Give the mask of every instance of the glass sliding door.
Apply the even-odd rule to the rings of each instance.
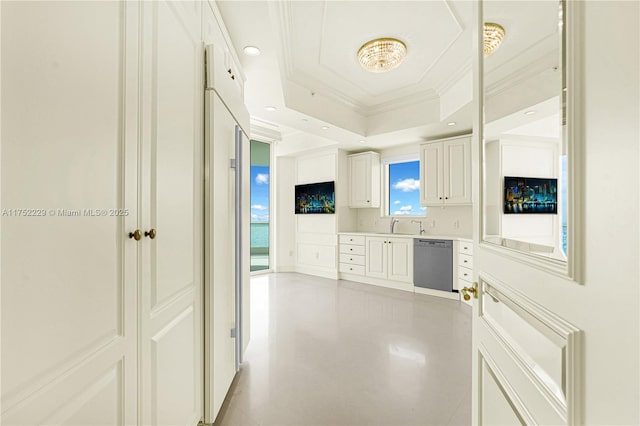
[[[251,244],[250,250],[251,256],[250,271],[255,271],[266,270],[270,268],[269,262],[270,242],[270,144],[251,140],[250,143],[250,152],[251,160],[250,164],[251,182],[251,225],[250,230],[251,234],[250,238]]]

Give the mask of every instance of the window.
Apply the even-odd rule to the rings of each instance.
[[[250,166],[251,184],[250,188],[251,212],[250,235],[250,270],[255,271],[268,270],[270,266],[269,258],[270,244],[270,144],[250,140],[250,155],[251,159]]]
[[[385,214],[388,216],[424,216],[427,208],[420,205],[420,164],[419,160],[399,161],[390,160],[386,166],[386,178],[385,187],[386,191]]]

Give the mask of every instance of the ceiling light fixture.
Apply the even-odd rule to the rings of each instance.
[[[322,126],[321,129],[323,130],[327,130],[330,128],[327,126]]]
[[[245,46],[243,49],[244,53],[249,56],[259,56],[261,52],[259,48],[254,46]]]
[[[392,38],[380,38],[368,42],[361,46],[357,54],[359,62],[364,69],[371,72],[379,73],[389,71],[399,66],[405,57],[407,52],[407,47],[402,41]]]
[[[264,108],[266,109],[264,110],[271,111],[276,111],[277,108],[273,106],[268,106]]]
[[[530,111],[527,111],[523,114],[528,115],[532,115],[536,114],[536,111],[532,110],[528,110]]]
[[[501,25],[494,23],[484,23],[484,39],[483,46],[484,56],[489,56],[499,47],[503,40],[505,35],[505,30]]]
[[[364,144],[365,142],[365,140],[360,140],[359,143]]]
[[[449,122],[448,121],[447,126],[452,126],[456,125],[456,122]]]

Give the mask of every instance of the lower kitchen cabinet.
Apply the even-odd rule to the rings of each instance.
[[[366,237],[365,266],[365,276],[370,277],[408,283],[413,283],[413,238],[382,237]]]
[[[473,243],[469,240],[459,240],[457,258],[458,259],[456,271],[457,275],[457,280],[456,287],[460,292],[461,295],[460,300],[469,305],[473,305],[471,301],[464,301],[461,290],[465,287],[473,287]]]

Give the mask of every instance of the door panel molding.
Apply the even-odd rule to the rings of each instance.
[[[500,392],[505,401],[513,411],[514,416],[523,424],[536,424],[535,418],[533,418],[509,383],[507,379],[485,348],[480,346],[478,356],[478,366],[479,382],[484,390],[487,378],[492,380]],[[483,417],[486,410],[483,409],[488,396],[485,392],[480,396],[480,400],[477,423],[479,425],[484,424]]]
[[[478,304],[478,314],[480,323],[487,338],[482,340],[496,351],[501,352],[499,365],[508,365],[513,373],[519,376],[518,384],[523,379],[531,384],[545,399],[561,417],[566,424],[579,423],[580,414],[581,352],[582,331],[568,322],[549,311],[518,291],[485,273],[480,272],[478,280],[481,289]],[[536,341],[536,345],[531,345],[531,341]]]

